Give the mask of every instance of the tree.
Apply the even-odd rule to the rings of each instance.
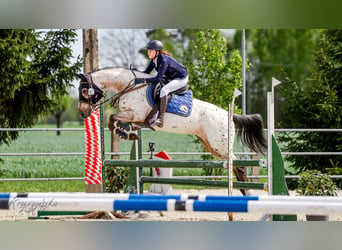
[[[76,40],[76,32],[73,30],[59,30],[36,32],[34,30],[22,29],[20,30],[0,30],[0,115],[0,126],[4,128],[17,128],[30,127],[35,124],[42,115],[49,113],[62,97],[66,94],[76,73],[79,72],[81,67],[80,58],[77,58],[77,62],[72,64],[70,60],[72,55],[71,48],[71,44]],[[8,144],[18,137],[18,132],[14,131],[8,132],[0,131],[0,143],[4,143]]]
[[[62,119],[61,119],[63,114],[67,109],[70,105],[70,100],[69,96],[66,95],[62,97],[62,98],[54,108],[52,112],[52,113],[56,120],[56,126],[57,128],[61,128],[62,126]],[[57,131],[57,134],[58,136],[61,135],[61,131]]]
[[[229,108],[227,103],[231,102],[232,95],[235,88],[241,88],[241,73],[242,61],[238,50],[233,51],[229,59],[226,57],[227,53],[227,43],[219,30],[207,29],[199,30],[197,32],[198,39],[190,41],[190,48],[185,54],[185,63],[188,69],[190,82],[191,82],[190,86],[196,98],[215,104],[225,109]]]
[[[78,106],[78,96],[77,98],[71,97],[69,94],[69,99],[70,105],[68,105],[62,117],[62,122],[68,121],[69,122],[77,123],[83,125],[84,123],[84,121],[80,116],[75,108],[76,107]]]
[[[341,128],[342,114],[342,30],[324,30],[320,32],[319,45],[315,54],[315,67],[309,69],[311,76],[304,81],[298,82],[291,79],[280,85],[282,93],[286,99],[282,106],[283,112],[289,119],[291,126],[297,128]],[[342,147],[342,133],[318,133],[314,132],[304,133],[285,134],[279,140],[287,142],[287,149],[291,152],[309,151],[318,152],[332,152],[341,151]],[[325,173],[329,167],[335,167],[342,160],[342,156],[288,156],[287,159],[292,163],[292,167],[298,171],[315,169]]]
[[[142,29],[137,30],[135,29],[115,29],[111,30],[99,30],[99,35],[103,44],[100,48],[99,52],[100,56],[100,67],[106,67],[110,66],[121,67],[129,67],[130,64],[137,68],[144,68],[146,64],[145,55],[139,54],[139,50],[146,47],[148,40],[146,36],[146,30]]]
[[[180,60],[182,59],[183,53],[185,49],[185,44],[184,40],[186,39],[187,33],[180,30],[172,29],[174,30],[157,29],[153,29],[146,32],[147,37],[151,40],[158,40],[162,42],[163,44],[163,49],[171,54],[175,59]],[[140,52],[147,58],[147,54],[145,48]]]
[[[314,59],[313,55],[315,42],[315,30],[289,29],[260,29],[258,30],[246,30],[246,50],[247,60],[252,64],[251,68],[247,74],[246,80],[247,104],[247,113],[260,113],[264,119],[267,117],[267,106],[266,108],[267,99],[266,94],[271,88],[271,78],[274,77],[282,81],[284,78],[288,77],[296,81],[299,81],[305,78],[307,74],[306,68],[313,65]],[[276,98],[277,102],[275,107],[276,121],[283,121],[286,119],[279,108],[282,104],[283,97],[276,92]],[[241,48],[241,31],[237,31],[234,40],[234,47]]]

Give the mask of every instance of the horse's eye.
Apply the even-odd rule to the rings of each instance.
[[[84,96],[88,96],[88,89],[87,88],[83,88],[82,91],[82,95]]]

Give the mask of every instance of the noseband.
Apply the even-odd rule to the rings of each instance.
[[[81,79],[79,87],[79,102],[88,103],[86,104],[90,105],[93,110],[95,110],[102,104],[97,104],[100,99],[104,96],[103,92],[99,87],[94,84],[90,74],[86,74],[88,75],[81,75]],[[87,89],[87,93],[88,98],[84,97],[83,93],[83,89]]]

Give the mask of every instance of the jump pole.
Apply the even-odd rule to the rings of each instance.
[[[121,193],[102,193],[98,194],[77,192],[73,193],[65,192],[40,192],[22,193],[12,192],[10,193],[0,193],[0,204],[3,200],[12,199],[22,199],[28,201],[31,199],[75,199],[73,200],[82,199],[97,199],[101,200],[105,199],[120,200],[170,200],[170,199],[183,201],[187,200],[210,201],[220,200],[223,201],[257,201],[280,202],[301,202],[324,203],[337,203],[342,204],[342,197],[334,196],[290,196],[284,195],[262,196],[232,196],[204,194],[199,195],[185,194],[170,194],[166,195],[152,194],[145,194]]]
[[[135,177],[135,168],[138,166],[142,168],[143,167],[174,168],[219,168],[228,169],[228,162],[223,160],[209,161],[198,160],[193,161],[181,160],[164,161],[158,160],[114,160],[106,159],[103,163],[104,168],[112,166],[130,167],[130,169],[134,171],[130,176]],[[195,185],[206,186],[227,187],[227,181],[219,181],[197,180],[193,180],[177,178],[160,178],[141,176],[139,181],[142,183],[149,183],[172,184]],[[233,182],[233,188],[264,189],[268,187],[263,183],[235,182]],[[264,160],[233,160],[233,166],[264,166]],[[129,186],[135,186],[136,182],[135,178],[129,178],[130,182]],[[135,149],[132,155],[135,156]]]
[[[103,147],[102,142],[103,142],[101,130],[101,121],[100,123],[101,118],[100,111],[101,108],[97,110],[92,112],[91,116],[84,120],[85,128],[85,149],[86,153],[85,160],[85,178],[86,192],[95,193],[102,193],[102,167]]]
[[[264,213],[266,212],[271,214],[278,213],[290,214],[307,213],[314,215],[331,214],[342,214],[342,201],[331,202],[310,201],[264,200],[246,200],[242,199],[234,200],[207,200],[203,201],[199,200],[189,199],[183,201],[174,199],[146,199],[126,200],[114,199],[92,198],[55,198],[51,199],[41,198],[31,198],[15,197],[13,198],[4,198],[0,199],[0,210],[15,210],[28,213],[32,213],[39,209],[41,211],[137,211],[141,210],[148,211],[183,211],[206,212],[227,212],[256,213]]]

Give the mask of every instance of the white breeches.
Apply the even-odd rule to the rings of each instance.
[[[187,86],[186,85],[188,81],[188,76],[185,76],[187,77],[181,79],[179,78],[174,79],[167,84],[161,89],[160,96],[161,98],[168,95],[168,94],[181,88],[185,86]]]

